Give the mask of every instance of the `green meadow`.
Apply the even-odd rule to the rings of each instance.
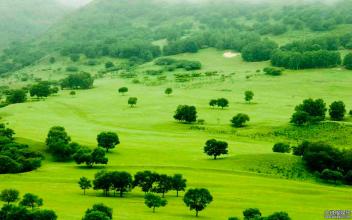
[[[146,70],[159,68],[150,62],[136,68],[138,83],[111,73],[95,81],[94,88],[90,90],[78,90],[75,96],[69,95],[70,91],[65,90],[44,100],[32,100],[27,103],[12,105],[0,109],[1,120],[14,130],[18,141],[29,144],[34,149],[46,150],[45,141],[48,130],[53,126],[64,126],[74,142],[93,148],[97,146],[96,135],[103,130],[117,132],[122,143],[107,154],[109,161],[108,165],[89,169],[71,162],[67,163],[54,162],[50,155],[46,153],[46,159],[38,170],[27,173],[0,176],[0,189],[12,187],[18,189],[21,193],[30,192],[38,195],[44,199],[44,207],[55,211],[61,219],[80,220],[86,209],[96,203],[102,202],[114,209],[114,219],[131,219],[135,220],[158,219],[194,219],[194,213],[189,211],[182,201],[182,194],[178,199],[174,190],[165,195],[170,204],[154,213],[144,205],[144,193],[136,189],[126,194],[125,198],[111,197],[102,197],[102,192],[89,189],[85,197],[76,182],[83,176],[93,179],[95,173],[102,169],[134,172],[148,170],[169,174],[181,173],[187,179],[187,188],[200,187],[208,188],[215,200],[200,214],[200,219],[226,219],[230,216],[241,216],[244,209],[254,207],[259,208],[265,216],[277,211],[286,211],[294,220],[313,220],[324,219],[324,210],[337,209],[350,209],[352,188],[347,186],[327,184],[322,182],[304,168],[301,158],[287,154],[272,153],[272,146],[279,141],[289,142],[294,145],[303,139],[315,141],[323,140],[339,148],[352,147],[352,120],[349,116],[344,122],[327,122],[307,128],[298,128],[288,124],[295,106],[307,98],[323,98],[327,104],[340,99],[345,102],[347,109],[352,109],[352,72],[341,68],[302,70],[298,71],[286,70],[281,77],[266,76],[261,70],[270,65],[269,62],[248,63],[243,62],[240,55],[230,58],[224,58],[224,51],[208,48],[194,54],[181,54],[172,57],[178,59],[197,60],[203,64],[203,69],[197,72],[217,71],[219,76],[205,77],[192,77],[188,82],[176,82],[172,73],[165,72],[166,80],[161,81],[155,76],[145,77],[142,73]],[[46,68],[46,60],[33,67],[28,67],[21,72],[35,72],[36,76],[46,76],[50,78],[62,78],[65,73],[64,68],[71,62],[67,59],[57,60],[56,67]],[[199,119],[205,120],[204,124],[182,124],[173,119],[174,112],[179,104],[196,105]],[[213,138],[229,142],[229,155],[214,161],[203,153],[203,147],[206,141]],[[251,120],[245,128],[232,128],[229,120],[238,113],[247,113]],[[208,105],[209,99],[226,97],[230,102],[229,108],[222,109],[212,108]],[[102,68],[106,60],[100,60],[100,64],[92,68],[84,65],[85,59],[81,59],[77,65],[82,70],[88,70],[94,75]],[[254,100],[250,103],[244,102],[244,93],[247,89],[255,93]],[[128,97],[138,97],[138,104],[132,108],[127,103]],[[130,88],[128,94],[122,95],[116,91],[123,86]],[[173,88],[174,92],[171,96],[164,95],[164,90],[169,87]],[[61,66],[63,70],[57,70]]]

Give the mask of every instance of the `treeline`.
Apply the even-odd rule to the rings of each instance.
[[[12,129],[8,128],[3,124],[0,124],[0,174],[13,173],[18,173],[31,171],[36,169],[41,166],[41,161],[45,158],[41,153],[30,150],[28,145],[16,143],[13,136],[15,133]]]

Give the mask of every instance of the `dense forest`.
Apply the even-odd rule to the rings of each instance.
[[[275,54],[274,65],[292,69],[333,66],[341,63],[341,58],[334,52],[327,52],[343,47],[348,48],[352,47],[351,33],[342,33],[338,36],[330,36],[336,41],[313,39],[302,42],[294,42],[284,46],[278,50],[279,46],[269,38],[284,34],[288,31],[298,31],[303,30],[317,32],[322,32],[330,31],[342,24],[352,24],[352,16],[349,10],[352,6],[352,1],[340,1],[332,6],[321,3],[305,3],[293,5],[289,3],[260,3],[244,4],[238,1],[233,8],[234,1],[198,1],[191,3],[193,7],[188,7],[186,2],[163,1],[159,0],[153,1],[128,1],[98,0],[83,8],[80,12],[68,17],[44,36],[33,42],[13,45],[4,51],[0,59],[0,73],[10,72],[32,64],[50,53],[58,52],[62,55],[83,54],[90,58],[106,56],[131,59],[140,62],[149,61],[163,54],[168,55],[190,52],[197,52],[200,48],[213,47],[220,49],[231,49],[242,53],[245,61],[261,61],[271,59],[273,53]],[[314,56],[324,56],[330,60],[323,64],[319,63],[308,65],[304,62],[314,60]],[[162,48],[152,42],[167,38],[167,45]],[[299,58],[288,65],[285,59],[286,56]],[[312,48],[306,47],[313,43]]]

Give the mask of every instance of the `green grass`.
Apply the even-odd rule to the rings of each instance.
[[[351,187],[329,185],[319,182],[310,174],[304,171],[302,162],[299,158],[286,154],[274,154],[271,149],[276,141],[287,140],[295,144],[298,136],[326,139],[338,147],[350,147],[352,142],[349,132],[338,135],[334,126],[319,128],[310,133],[291,127],[288,122],[295,106],[306,98],[323,98],[328,104],[336,100],[343,100],[348,108],[352,108],[351,92],[352,72],[338,68],[297,71],[286,71],[281,77],[269,77],[255,71],[269,65],[265,62],[261,63],[242,63],[240,56],[230,59],[223,58],[223,52],[212,49],[205,49],[196,54],[186,54],[175,56],[180,59],[200,60],[204,67],[200,72],[216,70],[228,77],[224,81],[204,77],[185,83],[176,83],[172,78],[172,73],[167,73],[168,80],[157,86],[147,86],[143,84],[132,84],[130,79],[111,77],[97,80],[93,90],[79,91],[75,97],[70,96],[68,91],[63,91],[57,96],[51,97],[44,101],[36,101],[9,106],[0,110],[1,119],[15,130],[20,142],[30,142],[34,149],[45,150],[43,143],[50,127],[57,125],[64,126],[74,141],[92,147],[96,146],[96,135],[101,131],[115,131],[120,135],[121,145],[108,154],[109,164],[105,167],[110,170],[126,170],[132,173],[147,169],[170,174],[181,173],[188,179],[188,187],[207,187],[214,196],[214,201],[205,211],[200,213],[202,219],[226,219],[230,216],[241,216],[244,208],[259,207],[265,216],[275,211],[287,211],[293,219],[304,220],[323,219],[323,212],[328,209],[349,209],[351,202]],[[193,215],[183,203],[182,198],[176,198],[174,192],[167,193],[166,197],[169,201],[168,207],[157,210],[155,214],[144,205],[143,193],[135,189],[123,199],[101,197],[101,192],[89,191],[85,197],[76,183],[81,176],[92,178],[99,169],[87,169],[71,163],[55,163],[48,154],[42,167],[36,171],[24,174],[0,176],[0,189],[11,187],[19,189],[22,193],[31,192],[43,197],[46,208],[54,209],[61,219],[79,220],[83,215],[85,210],[95,203],[102,202],[114,208],[114,219],[194,219]],[[172,117],[178,104],[191,104],[197,107],[199,118],[204,119],[206,124],[192,126],[175,122]],[[202,147],[210,137],[229,142],[229,156],[215,161],[203,154]],[[229,120],[239,112],[247,113],[251,119],[247,127],[240,129],[231,128]],[[209,108],[208,103],[209,99],[224,97],[230,99],[230,108],[222,110]],[[243,99],[244,93],[247,89],[254,90],[255,96],[252,104],[246,104]],[[138,105],[131,109],[127,104],[127,99],[132,96],[138,97]],[[130,87],[127,96],[118,95],[117,89],[122,86]],[[142,72],[147,69],[156,68],[152,63],[147,63],[135,71]],[[174,87],[174,94],[169,97],[163,94],[166,87]],[[54,64],[63,68],[71,61],[64,60]],[[99,66],[93,68],[90,72],[95,73],[103,68],[103,61]],[[344,126],[351,126],[351,119],[342,122]],[[315,134],[323,129],[323,135]],[[46,67],[43,63],[35,68]]]

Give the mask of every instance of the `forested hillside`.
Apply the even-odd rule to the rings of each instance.
[[[25,40],[31,39],[47,31],[50,26],[56,22],[66,14],[71,9],[54,0],[0,0],[0,49],[6,47],[10,43],[14,41]]]

